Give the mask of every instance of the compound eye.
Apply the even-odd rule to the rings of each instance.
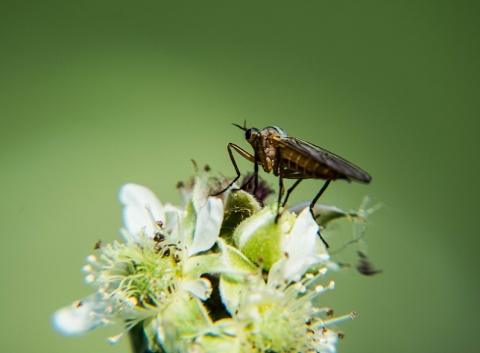
[[[246,130],[245,137],[248,142],[252,143],[252,141],[256,139],[260,133],[258,129],[254,128],[251,128]]]

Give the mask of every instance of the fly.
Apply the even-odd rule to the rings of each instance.
[[[343,179],[349,181],[353,180],[365,183],[370,183],[371,177],[368,173],[339,156],[311,143],[290,136],[281,128],[274,126],[268,126],[261,130],[254,128],[247,128],[244,122],[244,126],[232,124],[245,131],[245,138],[253,148],[253,155],[233,143],[229,143],[227,147],[230,158],[237,175],[227,188],[217,194],[224,192],[240,178],[241,174],[234,158],[233,150],[254,164],[254,194],[258,184],[258,172],[260,165],[266,173],[273,172],[274,175],[279,177],[278,207],[285,206],[292,191],[305,179],[323,179],[325,182],[310,204],[309,208],[312,215],[315,204],[327,188],[332,180]],[[281,200],[285,191],[283,179],[296,179],[294,183],[287,191],[282,204]],[[277,221],[279,216],[277,211]]]

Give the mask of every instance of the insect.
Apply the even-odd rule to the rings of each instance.
[[[253,155],[233,143],[229,143],[227,147],[230,158],[237,175],[227,188],[218,193],[222,193],[234,184],[240,178],[241,174],[234,158],[233,151],[254,164],[254,191],[258,184],[258,170],[261,165],[266,173],[273,172],[274,175],[279,177],[279,186],[277,219],[278,221],[280,204],[284,207],[293,190],[305,179],[322,179],[326,181],[309,205],[310,211],[313,217],[313,208],[332,180],[343,179],[349,181],[353,180],[365,183],[370,183],[371,177],[368,173],[339,156],[313,144],[288,135],[284,130],[275,126],[268,126],[261,130],[254,128],[247,128],[245,122],[243,127],[237,124],[232,124],[245,131],[245,137],[255,151]],[[285,191],[283,179],[297,179],[287,191],[282,204],[281,200]]]

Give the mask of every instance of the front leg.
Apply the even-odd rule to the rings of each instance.
[[[233,180],[227,187],[216,193],[210,196],[217,196],[223,193],[227,190],[240,178],[241,174],[234,158],[232,150],[236,151],[238,153],[243,157],[248,160],[254,163],[256,162],[256,158],[238,146],[232,143],[227,144],[227,148],[230,158],[235,170],[237,175],[236,176]],[[258,170],[258,165],[257,167],[257,172]]]

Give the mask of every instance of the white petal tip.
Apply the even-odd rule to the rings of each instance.
[[[57,310],[52,316],[52,324],[56,331],[67,336],[76,336],[85,333],[98,326],[99,320],[94,319],[91,314],[91,307],[88,305],[84,305],[83,301],[77,301],[71,305]]]
[[[123,206],[123,222],[126,229],[129,233],[136,237],[143,232],[148,236],[153,236],[154,226],[153,226],[156,221],[160,221],[165,222],[165,215],[163,207],[161,203],[152,191],[145,187],[140,185],[130,183],[122,186],[119,192],[119,199]]]

